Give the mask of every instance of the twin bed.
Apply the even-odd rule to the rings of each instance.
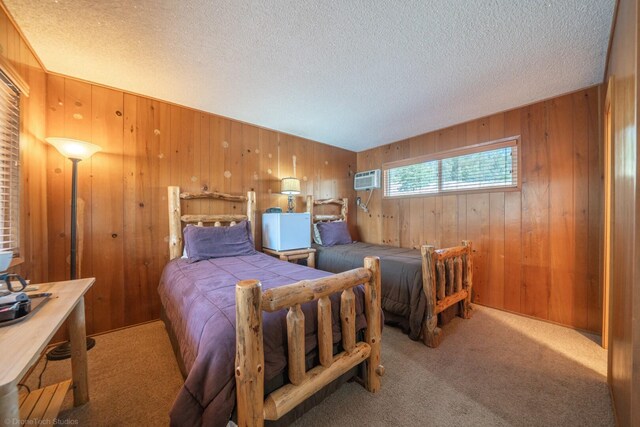
[[[181,258],[183,245],[182,224],[214,225],[206,228],[212,231],[241,230],[250,227],[247,238],[252,244],[255,233],[255,194],[251,191],[246,196],[231,196],[219,193],[179,194],[179,187],[169,187],[170,241],[170,261],[164,269],[159,286],[163,318],[171,339],[185,382],[170,413],[171,425],[225,426],[235,409],[238,426],[260,426],[266,420],[290,422],[342,383],[358,374],[369,392],[378,392],[384,369],[380,362],[382,313],[380,307],[380,279],[378,258],[368,256],[360,267],[336,275],[282,261],[254,250],[239,256],[209,258],[194,262],[188,258]],[[181,199],[206,198],[247,204],[246,215],[181,215]],[[230,249],[236,242],[226,239]],[[222,228],[223,223],[236,226]]]
[[[330,246],[314,243],[316,251],[316,267],[321,270],[336,273],[348,270],[360,264],[367,255],[374,255],[380,257],[382,288],[382,306],[386,322],[398,325],[414,340],[422,339],[424,343],[430,347],[437,347],[443,336],[442,330],[438,326],[438,315],[446,310],[454,312],[464,318],[471,318],[472,271],[472,246],[470,241],[463,241],[461,246],[436,250],[433,246],[425,245],[419,250],[356,242],[352,242],[349,237],[349,243]],[[316,232],[316,225],[320,223],[333,222],[346,222],[348,217],[348,199],[344,198],[316,200],[311,196],[307,196],[307,211],[310,215],[312,224],[312,237]],[[336,205],[339,209],[339,214],[315,214],[315,208],[321,205]]]
[[[171,425],[198,425],[225,426],[231,418],[240,426],[287,425],[348,380],[358,378],[370,392],[378,392],[384,369],[380,361],[383,307],[388,321],[403,325],[413,339],[422,336],[426,345],[437,346],[442,335],[437,325],[437,315],[447,307],[461,303],[463,317],[469,316],[472,268],[470,244],[439,251],[425,245],[417,258],[415,251],[356,243],[328,248],[318,246],[318,270],[286,262],[255,251],[255,192],[248,192],[246,197],[217,193],[181,194],[178,187],[168,187],[170,261],[164,269],[159,286],[163,317],[185,381],[170,413]],[[182,215],[180,199],[216,199],[246,205],[246,214]],[[342,206],[340,219],[330,215],[312,215],[315,221],[346,220],[346,199],[331,201]],[[220,246],[234,256],[216,256]],[[187,244],[188,257],[183,257],[183,243]],[[311,201],[310,206],[328,203]],[[183,241],[183,222],[187,239]]]

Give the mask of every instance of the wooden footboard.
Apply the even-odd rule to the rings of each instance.
[[[364,267],[320,279],[302,281],[262,292],[260,281],[248,280],[236,284],[236,378],[238,425],[242,427],[249,426],[262,426],[265,420],[277,420],[326,385],[360,363],[366,361],[365,387],[371,392],[377,392],[380,388],[380,378],[385,371],[381,363],[381,304],[379,258],[367,257],[364,262]],[[264,354],[262,324],[262,311],[272,312],[288,308],[287,321],[288,343],[288,370],[290,383],[273,392],[264,399]],[[304,324],[305,320],[300,304],[318,300],[318,342],[320,365],[305,372]],[[341,291],[342,344],[344,351],[333,357],[331,309],[330,295]],[[365,283],[365,311],[367,322],[365,341],[356,342],[355,317],[355,298],[353,287]]]
[[[463,241],[461,246],[437,250],[432,246],[421,246],[423,278],[423,289],[425,293],[427,304],[423,332],[423,339],[425,344],[430,347],[437,347],[443,336],[442,330],[437,326],[438,320],[438,314],[454,304],[461,303],[460,316],[466,319],[471,318],[471,302],[473,269],[472,260],[472,245],[470,241]]]

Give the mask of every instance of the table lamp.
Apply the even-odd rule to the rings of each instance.
[[[297,178],[293,177],[286,177],[281,179],[281,193],[287,195],[288,195],[288,208],[287,212],[292,213],[295,206],[293,200],[293,195],[300,194],[300,182]]]

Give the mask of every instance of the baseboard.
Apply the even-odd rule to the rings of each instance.
[[[571,329],[581,332],[597,336],[602,336],[602,334],[598,332],[577,327],[557,322],[547,319],[545,319],[522,313],[502,308],[495,307],[484,304],[477,302],[471,302],[474,304],[481,306],[516,315],[521,316],[532,319]]]

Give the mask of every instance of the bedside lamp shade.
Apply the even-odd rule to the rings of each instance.
[[[53,145],[62,155],[69,159],[84,160],[90,158],[92,155],[101,150],[101,147],[91,143],[74,139],[54,137],[50,137],[45,139],[49,144]]]
[[[292,213],[295,207],[293,199],[293,195],[300,194],[300,182],[297,178],[291,177],[281,178],[281,193],[287,195],[288,195],[288,208],[287,212]]]
[[[286,177],[281,180],[281,193],[287,195],[293,195],[300,194],[300,182],[297,178],[291,177]]]

